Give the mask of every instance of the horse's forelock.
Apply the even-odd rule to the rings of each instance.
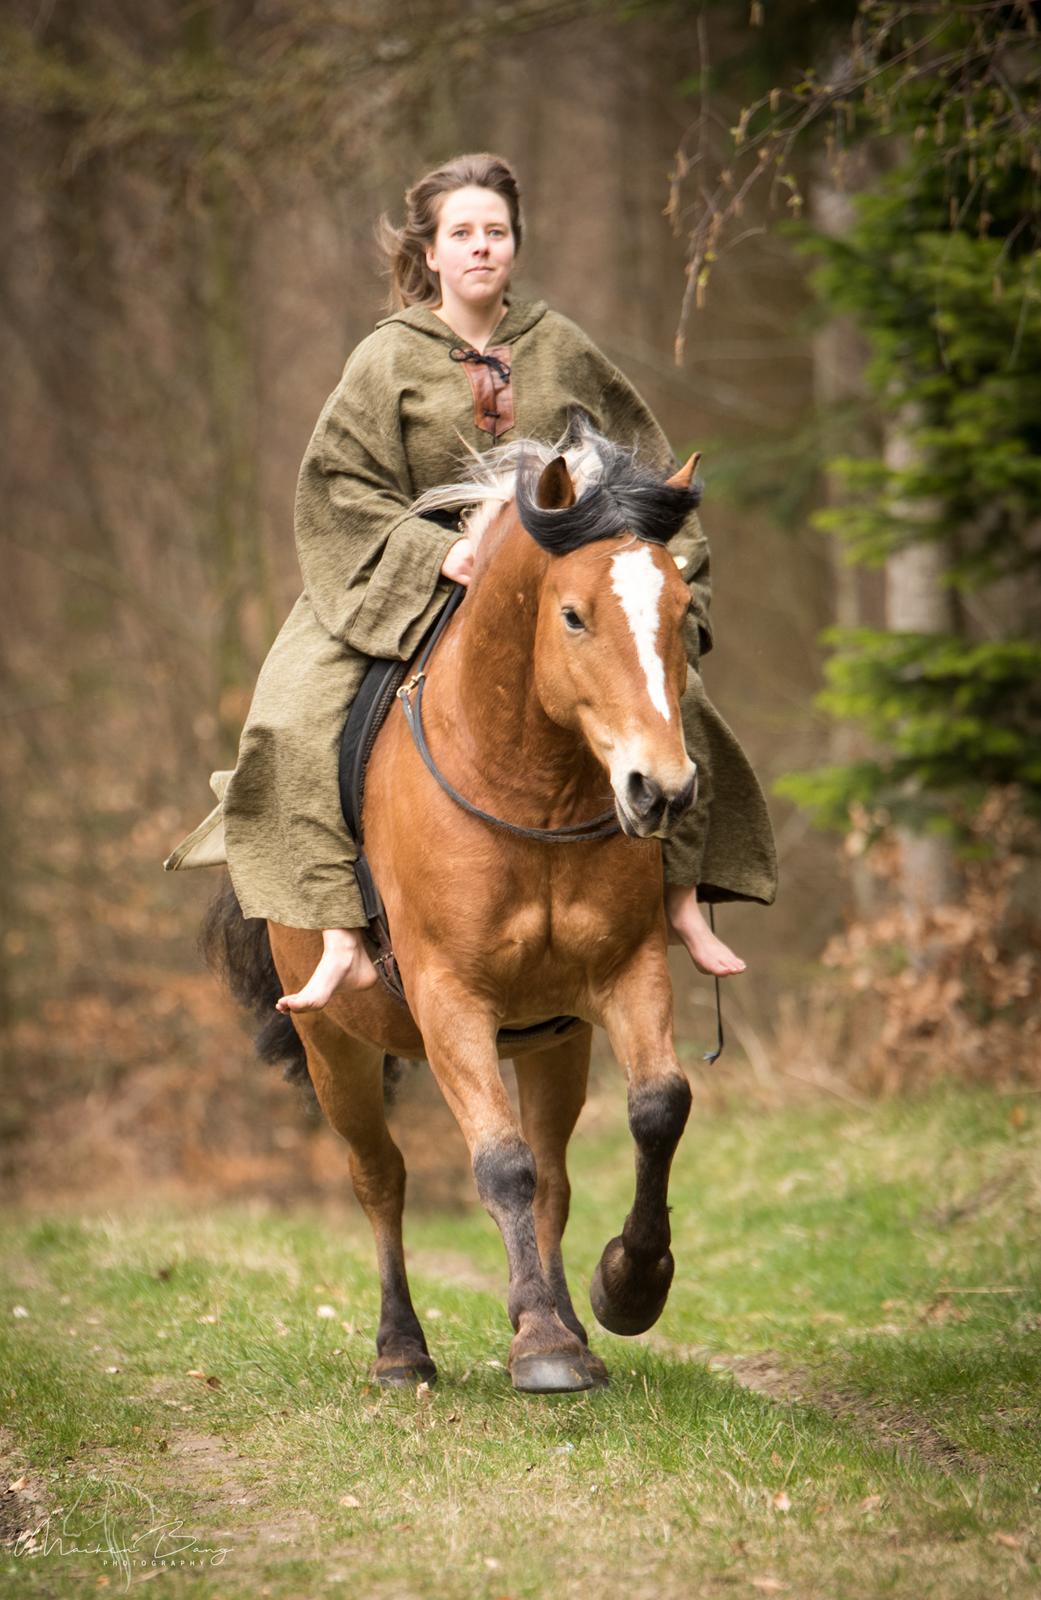
[[[638,460],[635,452],[587,431],[576,448],[586,454],[594,446],[599,470],[579,492],[577,501],[568,508],[549,510],[539,506],[535,495],[539,462],[532,459],[522,460],[517,472],[516,501],[522,525],[537,542],[551,553],[564,554],[595,541],[626,533],[648,542],[666,544],[700,502],[700,487],[681,488],[668,484]]]

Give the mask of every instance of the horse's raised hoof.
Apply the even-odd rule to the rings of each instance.
[[[669,1250],[654,1263],[637,1264],[627,1255],[621,1237],[615,1237],[605,1248],[590,1285],[590,1301],[594,1314],[602,1327],[619,1336],[630,1337],[645,1332],[657,1322],[666,1304],[674,1272],[674,1258]]]
[[[432,1386],[436,1383],[437,1369],[432,1359],[427,1355],[408,1356],[387,1354],[378,1357],[371,1370],[371,1377],[383,1387],[394,1388],[414,1388],[423,1383]]]
[[[561,1352],[548,1354],[533,1352],[517,1356],[511,1364],[511,1374],[514,1389],[522,1393],[542,1394],[586,1391],[599,1385],[591,1370],[585,1353],[569,1354]]]

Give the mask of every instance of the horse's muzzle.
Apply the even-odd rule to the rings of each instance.
[[[626,780],[624,797],[617,797],[617,807],[623,829],[629,836],[667,838],[674,832],[682,818],[696,803],[698,787],[697,770],[695,766],[689,779],[680,789],[670,792],[651,776],[635,771],[630,772]]]

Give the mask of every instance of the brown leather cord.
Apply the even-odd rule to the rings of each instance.
[[[508,345],[490,347],[484,352],[457,346],[450,349],[450,359],[463,366],[472,389],[474,401],[474,421],[476,428],[492,435],[494,442],[513,427],[515,419]]]

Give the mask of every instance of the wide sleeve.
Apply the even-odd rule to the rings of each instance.
[[[323,628],[363,655],[409,659],[450,585],[439,576],[443,560],[459,534],[408,512],[413,486],[400,432],[400,387],[390,355],[377,332],[358,347],[322,413],[303,462],[298,483],[295,512],[296,547],[308,598]]]
[[[603,432],[616,442],[634,446],[643,458],[671,472],[677,466],[669,443],[646,403],[628,379],[593,345],[590,351],[598,371],[600,390],[598,406]],[[701,657],[712,648],[710,550],[697,513],[693,510],[670,540],[668,547],[691,591],[693,603],[685,638],[688,660],[696,667]]]

